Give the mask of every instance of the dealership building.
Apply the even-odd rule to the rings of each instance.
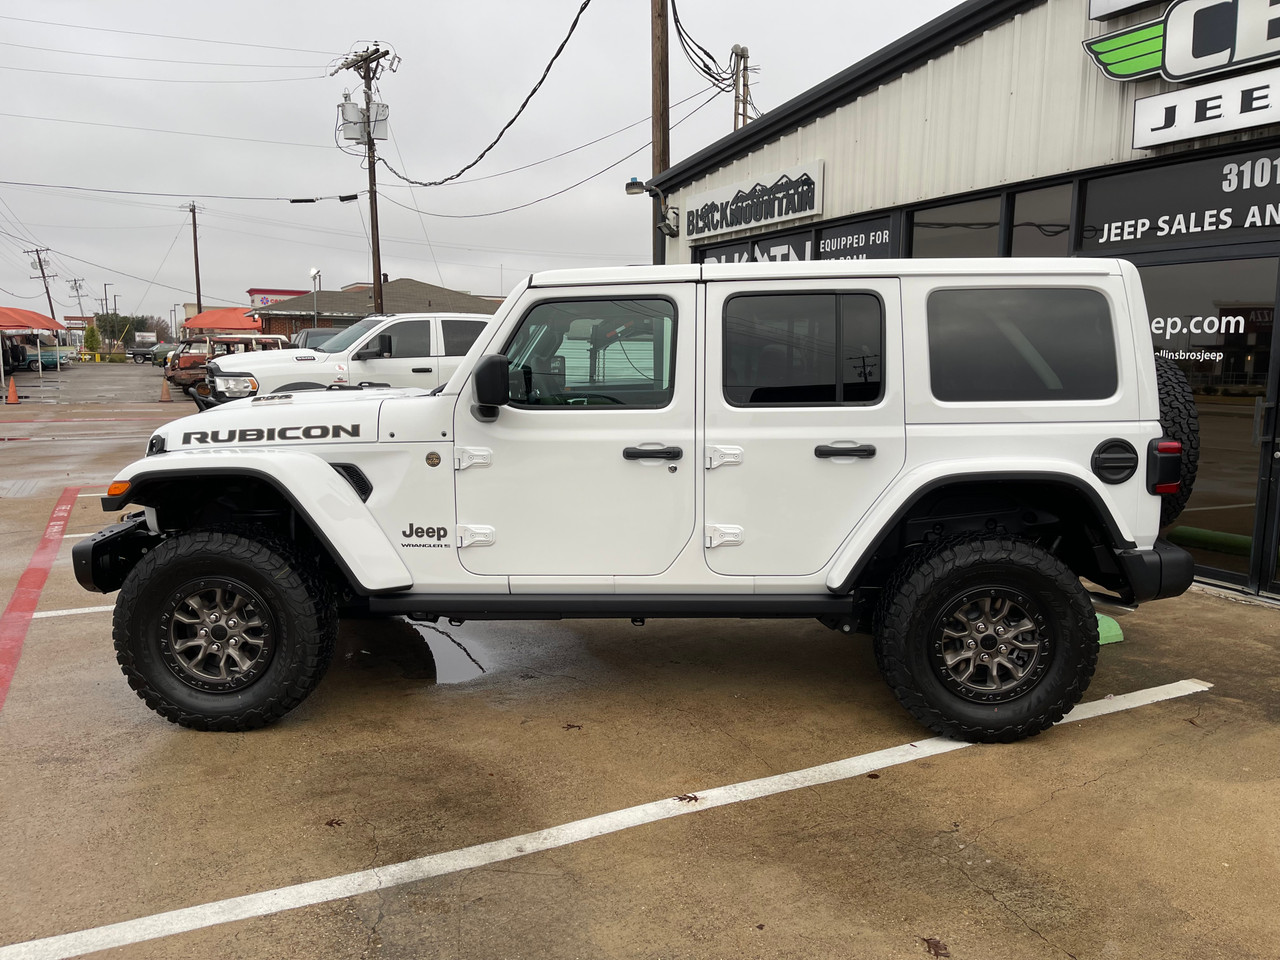
[[[1267,0],[971,0],[691,156],[650,181],[668,208],[659,257],[669,263],[909,257],[1105,256],[1126,258],[1140,267],[1149,309],[1154,349],[1175,359],[1192,381],[1201,415],[1200,474],[1188,508],[1166,534],[1193,551],[1201,577],[1253,593],[1280,595],[1280,452],[1275,425],[1280,343],[1273,335],[1280,265],[1280,7]]]

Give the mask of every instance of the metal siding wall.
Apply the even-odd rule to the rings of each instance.
[[[1134,100],[1178,87],[1160,79],[1123,83],[1107,79],[1086,54],[1082,41],[1154,18],[1164,11],[1158,5],[1103,23],[1088,21],[1086,0],[1048,0],[912,71],[679,190],[668,199],[683,212],[689,197],[707,190],[767,178],[779,170],[821,157],[826,163],[822,216],[788,222],[785,228],[1031,180],[1155,156],[1175,154],[1218,143],[1254,139],[1269,129],[1145,150],[1131,148]],[[689,262],[691,246],[685,236],[667,242],[668,262]],[[727,241],[766,231],[727,232],[699,243]]]

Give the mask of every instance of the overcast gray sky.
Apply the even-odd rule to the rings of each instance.
[[[9,92],[0,111],[4,138],[0,182],[0,305],[48,311],[26,249],[48,247],[57,316],[79,313],[68,280],[83,278],[84,313],[96,311],[104,289],[120,312],[169,317],[173,305],[195,300],[189,200],[197,202],[204,307],[247,305],[250,286],[310,290],[310,268],[320,268],[325,290],[370,278],[367,175],[361,160],[335,144],[336,104],[360,83],[351,71],[328,75],[345,54],[378,40],[402,58],[398,71],[380,77],[379,98],[390,106],[390,136],[378,150],[396,168],[418,180],[440,180],[473,159],[515,112],[565,35],[582,0],[470,0],[464,3],[225,0],[207,5],[155,0],[0,0],[0,76]],[[649,262],[649,201],[624,195],[625,179],[650,176],[650,69],[648,0],[593,0],[545,84],[499,145],[456,185],[411,189],[378,166],[383,272],[488,295],[506,293],[521,276],[540,269]],[[734,42],[749,46],[754,100],[764,113],[942,13],[960,0],[799,0],[679,0],[680,17],[693,37],[725,64]],[[672,146],[673,163],[732,131],[732,93],[715,98],[680,53],[673,36],[671,59],[672,124]],[[357,203],[292,204],[275,198],[331,197],[360,192]],[[585,184],[512,213],[486,215],[557,193],[635,153]]]

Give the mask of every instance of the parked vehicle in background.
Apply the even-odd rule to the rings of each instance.
[[[509,297],[451,378],[436,391],[357,387],[257,397],[163,425],[109,487],[103,510],[146,507],[72,548],[73,568],[86,589],[118,593],[113,631],[117,660],[138,696],[172,722],[204,730],[249,730],[284,716],[316,686],[333,655],[339,614],[407,615],[419,620],[704,617],[726,618],[714,643],[731,642],[736,618],[815,618],[839,633],[870,632],[878,669],[904,708],[935,733],[980,742],[1012,741],[1048,729],[1081,699],[1099,659],[1098,605],[1133,604],[1184,593],[1194,578],[1193,556],[1159,535],[1184,504],[1196,472],[1197,424],[1190,389],[1177,367],[1153,356],[1138,269],[1123,260],[1066,259],[806,261],[562,271],[530,276]],[[343,344],[353,365],[383,361],[398,341],[374,317]]]
[[[293,346],[300,348],[307,348],[324,351],[322,345],[341,332],[341,328],[325,327],[318,327],[303,330],[295,334],[291,339]]]
[[[153,365],[162,367],[166,366],[166,361],[169,355],[177,348],[177,344],[173,343],[158,343],[150,350],[150,360]]]
[[[25,367],[32,372],[37,372],[42,368],[48,370],[70,365],[77,357],[79,352],[77,347],[59,345],[49,335],[40,335],[38,339],[35,334],[23,334],[20,338],[25,349]]]
[[[237,335],[224,335],[190,338],[182,340],[169,356],[165,375],[175,388],[193,396],[194,386],[205,383],[205,366],[211,359],[230,355],[270,350],[280,350],[288,344],[286,338],[278,336],[251,334]]]
[[[156,344],[145,344],[141,345],[135,344],[135,346],[127,348],[126,352],[128,357],[138,364],[146,363],[153,360]]]
[[[412,386],[430,390],[446,382],[492,318],[486,315],[466,314],[401,314],[370,316],[338,332],[318,349],[298,349],[271,356],[227,357],[208,364],[206,387],[194,397],[201,410],[232,400],[257,395],[365,384],[396,387]]]

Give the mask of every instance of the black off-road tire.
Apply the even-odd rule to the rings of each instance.
[[[1081,698],[1095,670],[1099,647],[1097,622],[1091,601],[1079,580],[1061,561],[1031,542],[1008,537],[943,542],[924,549],[906,561],[885,588],[877,618],[874,643],[878,667],[897,698],[915,718],[938,735],[974,742],[1010,742],[1037,734],[1062,718]],[[983,665],[975,659],[985,652],[990,659]],[[972,676],[963,680],[966,664]]]
[[[1178,493],[1161,495],[1160,527],[1164,527],[1173,522],[1181,513],[1192,493],[1198,469],[1199,449],[1199,420],[1193,393],[1185,375],[1173,360],[1156,354],[1155,359],[1159,400],[1160,422],[1166,437],[1180,441],[1182,445],[1182,457],[1179,477],[1181,485]]]
[[[337,633],[337,612],[328,589],[285,542],[226,531],[194,531],[168,539],[142,558],[127,577],[116,600],[113,631],[117,659],[129,683],[149,707],[172,722],[197,730],[240,731],[266,726],[292,710],[317,686],[332,659]],[[221,654],[199,652],[220,637],[201,640],[194,635],[198,629],[212,629],[210,619],[222,621]],[[239,659],[226,647],[237,640]],[[225,630],[227,624],[237,624],[237,630]],[[227,676],[210,676],[217,669]]]

